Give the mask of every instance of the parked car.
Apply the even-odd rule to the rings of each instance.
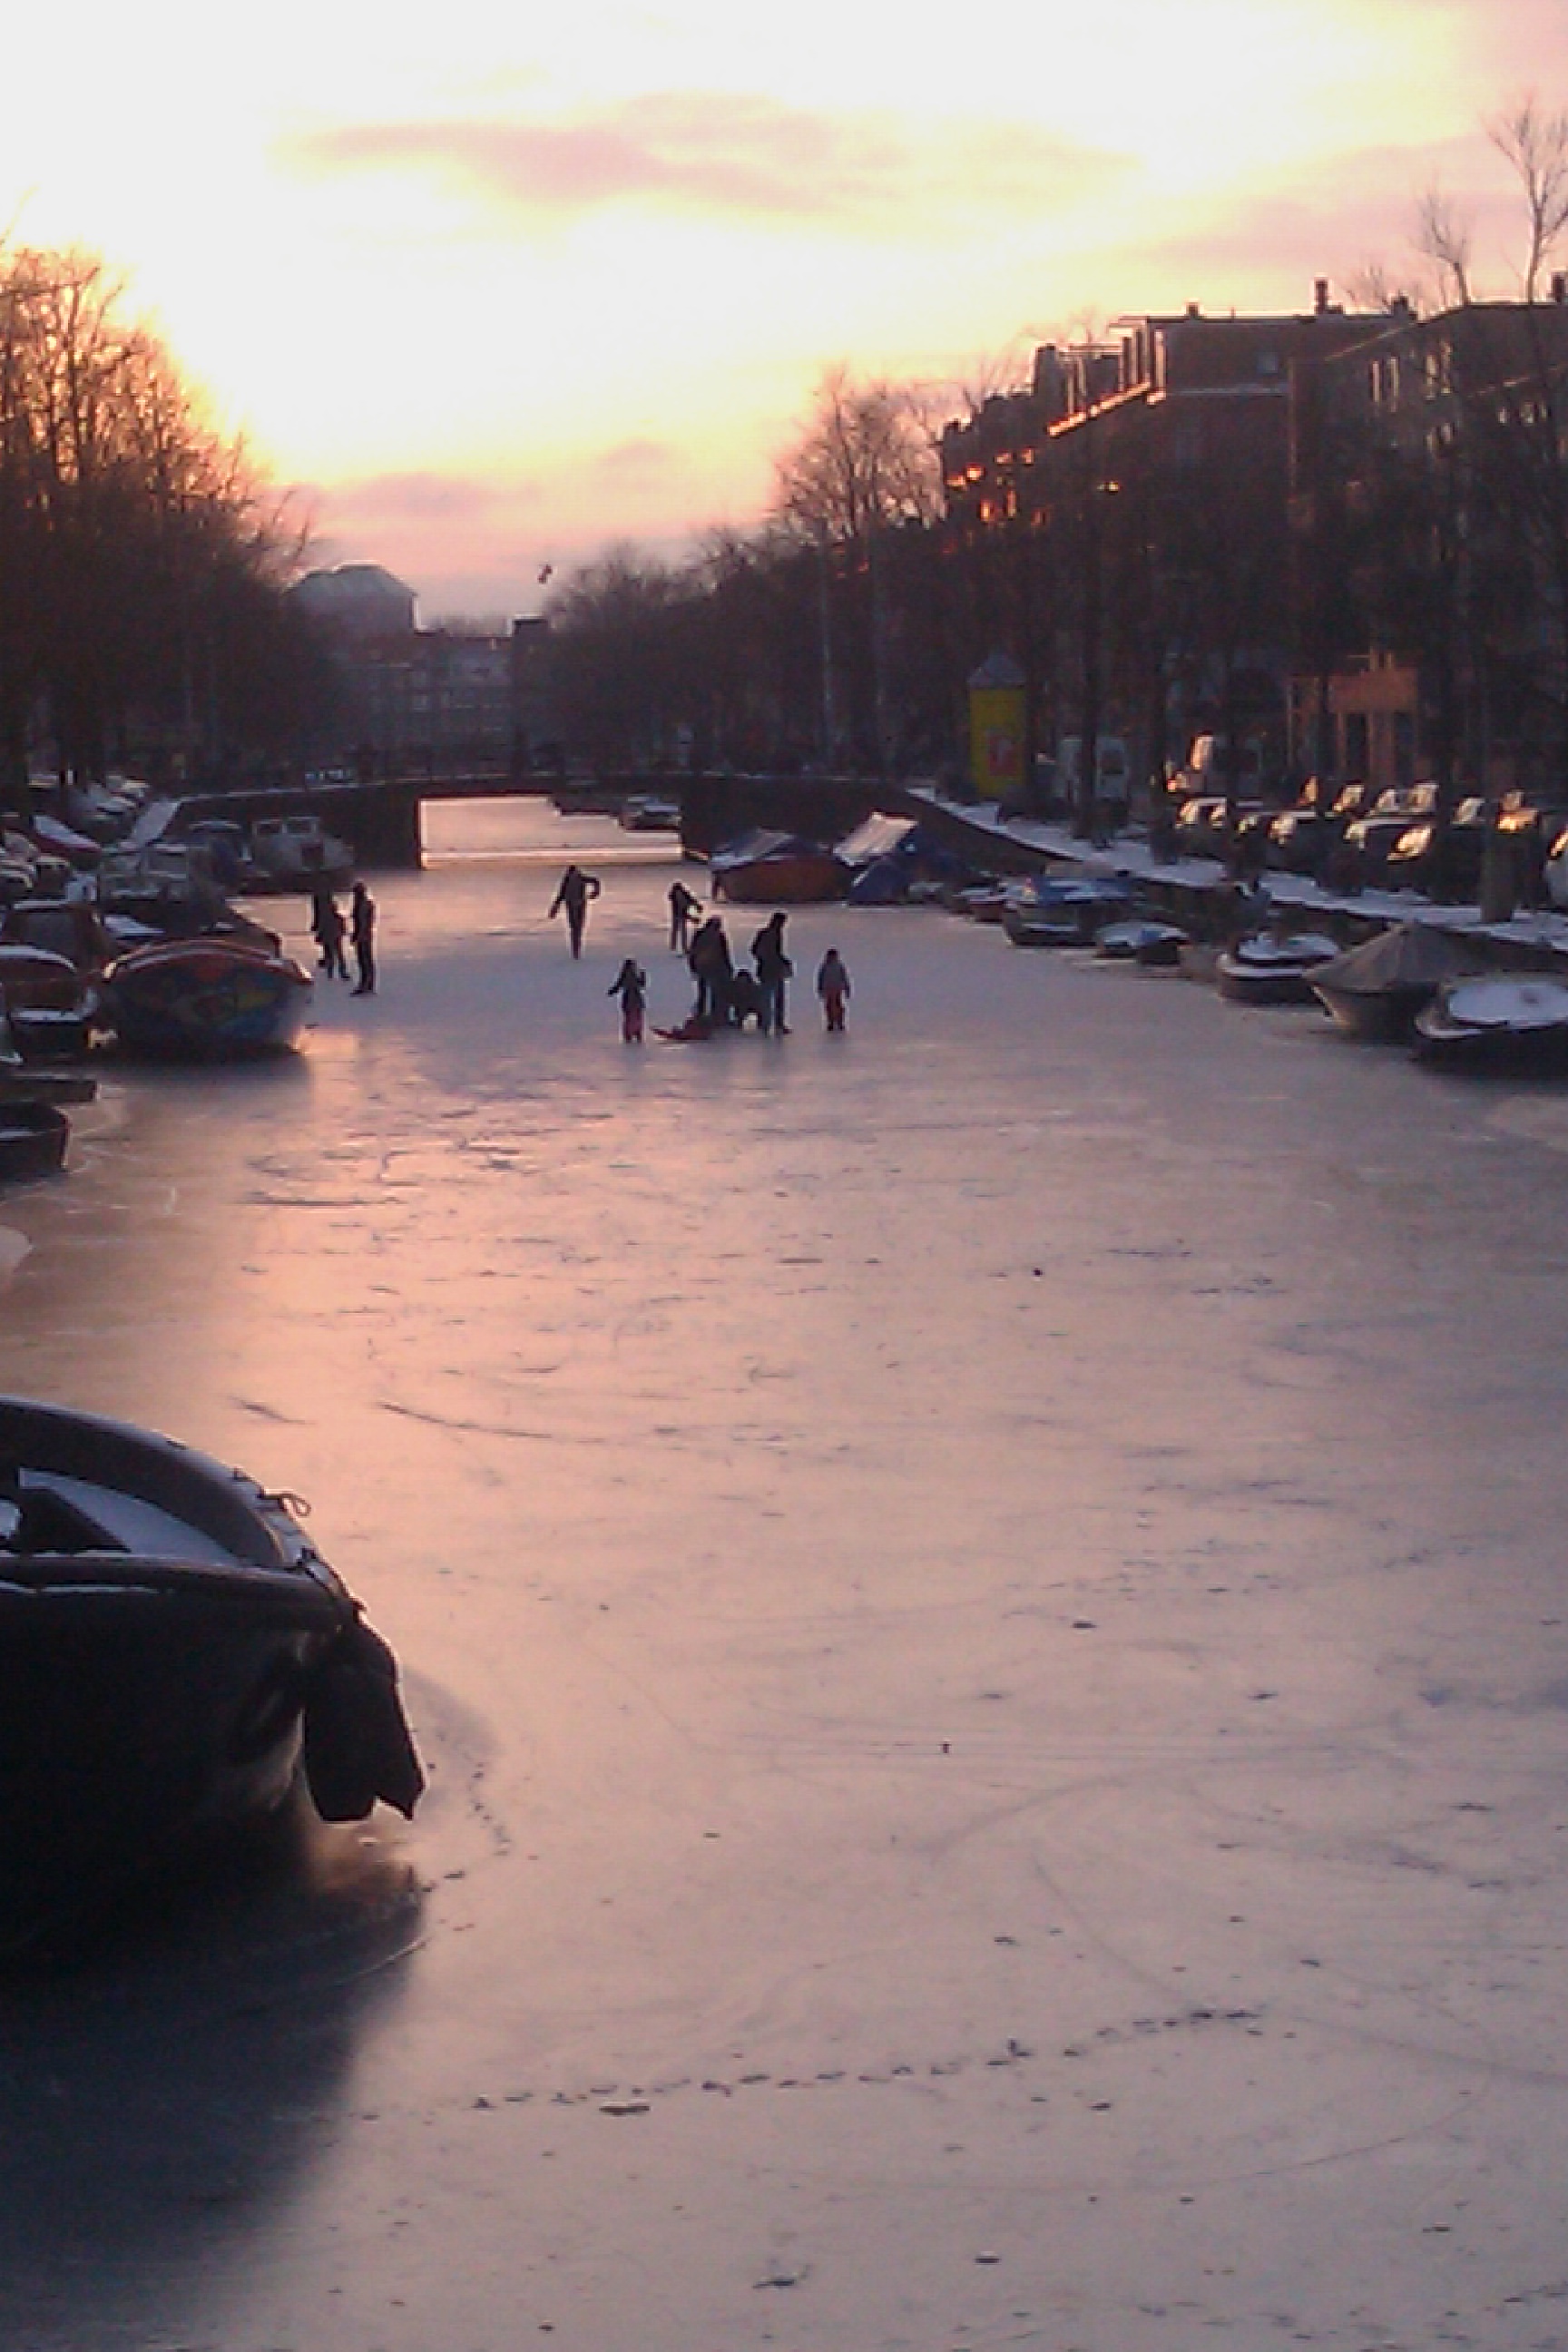
[[[1344,864],[1353,869],[1353,879],[1362,886],[1379,886],[1386,880],[1388,862],[1394,845],[1414,822],[1431,816],[1436,809],[1437,787],[1430,782],[1405,788],[1390,788],[1380,793],[1366,813],[1354,817],[1345,825],[1343,838]]]
[[[1542,805],[1529,801],[1521,793],[1508,794],[1495,822],[1498,835],[1512,849],[1515,884],[1528,903],[1539,904],[1545,892],[1545,870],[1549,853],[1564,827],[1568,827],[1568,808],[1559,804]]]
[[[1387,856],[1387,878],[1392,887],[1413,887],[1430,896],[1459,899],[1473,898],[1479,887],[1488,826],[1486,804],[1479,796],[1468,796],[1458,804],[1445,831],[1435,814],[1411,825],[1401,834]]]
[[[1276,814],[1269,824],[1268,863],[1279,870],[1302,875],[1315,875],[1321,869],[1329,853],[1341,838],[1342,825],[1328,806],[1298,804]]]
[[[1215,856],[1223,846],[1226,809],[1225,797],[1209,794],[1194,794],[1183,801],[1174,818],[1173,835],[1178,853],[1186,856]]]

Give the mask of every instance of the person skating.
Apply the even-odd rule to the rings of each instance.
[[[847,968],[836,948],[828,948],[816,974],[816,990],[823,1005],[826,1029],[828,1034],[842,1034],[846,1026],[846,1007],[852,991]]]
[[[686,954],[689,950],[691,928],[700,910],[701,901],[678,878],[668,891],[669,919],[669,948],[671,952]]]
[[[356,880],[353,887],[349,921],[349,929],[357,968],[357,982],[353,993],[367,994],[374,992],[376,978],[374,942],[376,906],[363,880]]]
[[[580,959],[588,903],[601,893],[600,881],[572,864],[566,869],[549,910],[551,919],[564,908],[573,959]]]
[[[793,965],[784,949],[784,935],[786,918],[783,911],[775,911],[752,939],[752,954],[763,996],[763,1005],[760,1024],[764,1034],[789,1034],[786,1015],[786,982],[793,971]]]
[[[622,1038],[627,1044],[643,1042],[647,992],[647,974],[634,959],[628,957],[624,961],[616,977],[606,992],[620,998],[622,1012]]]

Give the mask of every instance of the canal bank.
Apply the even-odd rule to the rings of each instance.
[[[1218,859],[1157,856],[1145,838],[1129,834],[1103,845],[1087,843],[1064,824],[1004,814],[993,804],[953,802],[924,787],[910,787],[895,795],[900,810],[929,826],[939,840],[977,866],[1006,877],[1047,872],[1121,878],[1133,882],[1147,907],[1210,942],[1231,935],[1237,920],[1238,887]],[[1411,891],[1334,890],[1304,877],[1267,870],[1260,881],[1275,921],[1330,931],[1348,947],[1394,923],[1426,923],[1478,942],[1499,969],[1568,975],[1568,917],[1552,908],[1519,908],[1504,921],[1487,920],[1476,906],[1441,904]],[[1250,902],[1247,917],[1258,919],[1258,902]]]

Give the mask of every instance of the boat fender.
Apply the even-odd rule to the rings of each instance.
[[[390,1648],[357,1613],[343,1628],[311,1673],[303,1708],[303,1761],[307,1784],[317,1811],[328,1822],[363,1820],[378,1798],[409,1818],[426,1784],[399,1695],[396,1662]]]

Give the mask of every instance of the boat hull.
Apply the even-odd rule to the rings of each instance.
[[[1417,1015],[1434,998],[1436,984],[1414,984],[1374,992],[1351,991],[1312,979],[1310,988],[1342,1033],[1360,1041],[1373,1043],[1400,1043],[1411,1040]]]
[[[159,942],[124,955],[108,969],[104,981],[104,1013],[124,1051],[153,1059],[229,1060],[286,1051],[297,1045],[311,1000],[311,979],[291,958],[226,940],[200,940]]]
[[[1494,979],[1443,983],[1433,1003],[1416,1015],[1414,1045],[1417,1057],[1432,1066],[1479,1074],[1521,1075],[1557,1075],[1568,1070],[1568,985],[1553,979]]]
[[[1324,940],[1292,952],[1292,942],[1282,941],[1271,946],[1251,946],[1245,941],[1237,948],[1220,951],[1214,967],[1219,993],[1229,1002],[1262,1005],[1299,1004],[1313,1002],[1313,973],[1338,952],[1333,941]]]
[[[25,1099],[0,1103],[0,1181],[12,1182],[31,1181],[58,1173],[63,1169],[70,1131],[68,1118],[55,1104]]]
[[[319,1809],[332,1818],[361,1818],[379,1794],[409,1810],[420,1786],[402,1718],[365,1777],[358,1752],[363,1725],[341,1721],[342,1676],[373,1643],[351,1597],[279,1501],[242,1475],[152,1433],[24,1400],[0,1397],[0,1457],[6,1468],[0,1569],[0,1955],[11,1958],[79,1934],[136,1883],[159,1874],[274,1813],[293,1789],[303,1749],[321,1750],[328,1802],[310,1777]]]
[[[731,866],[711,866],[712,892],[734,902],[763,904],[797,904],[840,899],[846,895],[847,878],[844,870],[829,854],[815,856],[803,854],[762,859]]]

